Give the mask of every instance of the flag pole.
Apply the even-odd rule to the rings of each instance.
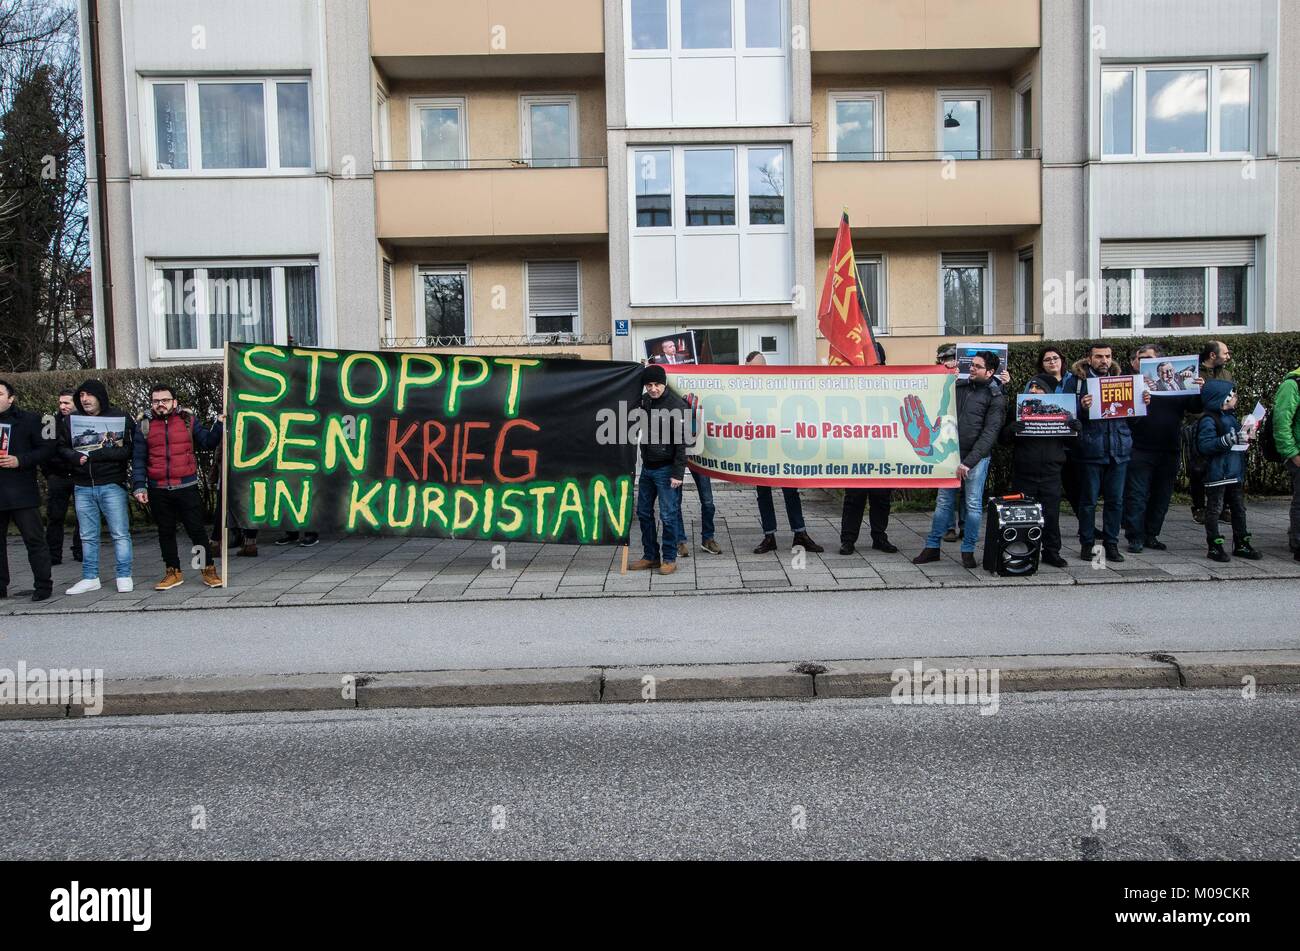
[[[221,548],[221,570],[220,575],[223,589],[229,586],[230,567],[227,524],[230,520],[228,481],[228,464],[231,435],[229,425],[229,358],[230,346],[228,341],[224,344],[223,357],[222,423],[223,429],[221,469],[220,503],[222,512],[220,530]]]

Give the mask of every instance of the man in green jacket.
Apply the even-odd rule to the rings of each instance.
[[[1275,395],[1273,406],[1274,443],[1284,462],[1285,468],[1291,479],[1292,489],[1288,538],[1290,547],[1296,560],[1300,562],[1300,410],[1300,367],[1285,377]]]

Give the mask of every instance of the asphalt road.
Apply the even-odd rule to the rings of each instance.
[[[1297,582],[1282,580],[980,589],[894,590],[660,597],[221,609],[0,618],[0,666],[102,668],[107,678],[285,673],[776,661],[994,654],[1125,652],[1296,648],[1300,643]]]
[[[918,858],[1195,859],[1300,858],[1300,692],[1278,690],[1245,701],[1235,692],[1140,692],[1006,696],[998,715],[981,717],[974,707],[901,707],[885,701],[833,701],[364,712],[0,723],[0,858],[167,858]]]

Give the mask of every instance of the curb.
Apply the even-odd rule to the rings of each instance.
[[[101,715],[120,716],[474,706],[495,706],[725,700],[864,698],[889,697],[903,681],[915,684],[908,702],[922,703],[922,682],[936,670],[959,680],[980,670],[997,674],[996,692],[1267,686],[1300,685],[1300,649],[1132,654],[1094,654],[887,658],[810,662],[385,672],[369,674],[310,674],[150,679],[103,682]],[[82,703],[33,705],[0,704],[0,720],[39,719],[92,716]],[[938,703],[943,701],[943,677],[938,682]]]

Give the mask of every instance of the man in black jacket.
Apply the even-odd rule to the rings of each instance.
[[[62,564],[66,516],[73,499],[75,485],[71,468],[58,452],[56,447],[42,467],[47,484],[46,511],[46,537],[52,565]],[[69,389],[61,392],[58,399],[58,411],[60,421],[74,412],[74,391]],[[82,558],[82,548],[79,527],[74,520],[72,551],[74,560],[80,562]]]
[[[1141,553],[1146,548],[1164,550],[1168,547],[1158,538],[1169,508],[1181,461],[1181,427],[1187,412],[1201,412],[1200,393],[1160,392],[1151,398],[1146,416],[1133,419],[1128,423],[1132,438],[1132,455],[1126,474],[1123,505],[1123,525],[1130,553]],[[1140,373],[1140,360],[1165,356],[1162,348],[1154,344],[1144,344],[1133,356],[1131,366],[1135,374]],[[1198,388],[1205,382],[1199,376],[1192,384]]]
[[[42,437],[42,418],[17,408],[15,388],[8,381],[0,380],[0,598],[8,597],[10,574],[7,550],[8,527],[11,520],[17,525],[26,546],[34,580],[33,601],[45,601],[52,593],[51,566],[39,510],[40,499],[36,475],[38,468],[54,451],[54,443]]]
[[[667,388],[665,370],[659,365],[649,365],[642,372],[642,383],[646,390],[639,406],[644,414],[640,443],[642,468],[638,490],[637,511],[643,546],[643,558],[629,565],[629,570],[658,570],[662,576],[675,573],[678,550],[677,528],[679,495],[685,472],[687,429],[690,411],[685,401]],[[659,505],[659,518],[663,528],[662,549],[659,540],[655,516],[656,498]]]
[[[75,485],[75,505],[83,543],[82,579],[65,592],[74,595],[99,590],[99,539],[102,519],[107,522],[114,545],[117,591],[133,592],[132,565],[133,555],[130,532],[127,493],[129,465],[133,449],[131,420],[126,412],[111,405],[103,382],[90,378],[79,387],[73,399],[80,411],[59,421],[59,454],[72,468]],[[106,427],[106,434],[97,434],[94,430],[71,432],[79,417],[96,417],[122,424]]]
[[[1006,401],[1000,389],[995,391],[991,385],[999,370],[1000,362],[998,355],[991,351],[979,351],[972,361],[968,380],[958,380],[956,384],[958,441],[961,460],[957,471],[965,490],[966,520],[961,545],[962,565],[972,569],[978,565],[974,555],[983,515],[983,492],[992,451],[999,437],[1005,414]],[[931,529],[923,550],[912,562],[919,565],[939,561],[942,538],[950,525],[959,490],[955,488],[939,488]]]
[[[1062,497],[1062,475],[1067,456],[1067,446],[1077,436],[1047,436],[1025,435],[1026,424],[1013,412],[1004,425],[999,441],[1013,446],[1012,490],[1040,502],[1044,521],[1042,541],[1042,561],[1054,567],[1065,568],[1069,564],[1060,554],[1062,544],[1059,525],[1059,509]],[[1025,391],[1030,394],[1054,394],[1057,381],[1048,374],[1033,377]],[[1077,415],[1067,423],[1075,435],[1081,429]]]

